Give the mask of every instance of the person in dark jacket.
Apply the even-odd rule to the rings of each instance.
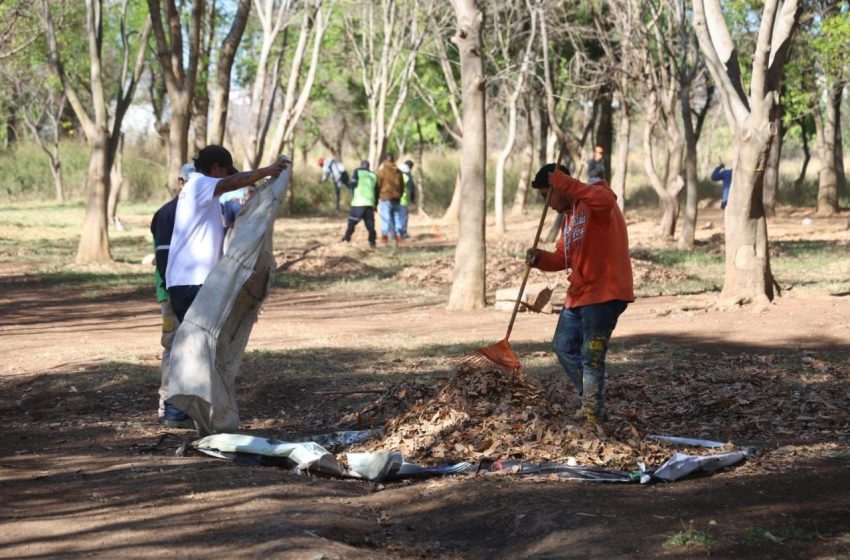
[[[379,191],[379,211],[381,219],[381,241],[383,245],[387,245],[389,238],[395,239],[396,247],[402,243],[396,228],[397,218],[401,206],[400,202],[404,194],[405,187],[403,175],[396,165],[393,154],[387,154],[377,173],[377,183]]]
[[[588,183],[592,183],[606,179],[605,178],[605,172],[604,149],[598,145],[594,149],[594,153],[592,159],[588,160],[587,167]]]
[[[725,168],[724,164],[721,161],[720,164],[716,167],[712,173],[711,178],[712,181],[722,181],[721,205],[721,209],[725,209],[727,205],[730,190],[732,182],[732,170]]]
[[[155,253],[155,281],[157,300],[161,307],[162,327],[161,343],[162,347],[160,399],[158,415],[160,423],[169,428],[194,428],[194,422],[187,416],[164,400],[163,396],[166,392],[170,368],[170,356],[172,343],[179,323],[170,301],[165,284],[165,280],[171,239],[173,232],[179,192],[189,179],[189,175],[195,171],[193,163],[185,163],[182,168],[180,176],[177,180],[178,187],[176,196],[160,208],[153,216],[150,228],[153,238]]]

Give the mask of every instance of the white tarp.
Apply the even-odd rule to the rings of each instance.
[[[266,438],[237,434],[215,434],[193,442],[192,446],[201,451],[217,451],[223,453],[239,453],[261,455],[271,457],[287,458],[297,465],[299,471],[313,471],[338,476],[345,475],[345,470],[331,453],[315,442],[287,442]]]
[[[289,184],[291,173],[291,165],[275,179],[267,181],[247,202],[238,215],[227,252],[209,275],[176,333],[171,354],[171,373],[165,398],[192,417],[200,435],[232,431],[238,429],[239,417],[234,384],[248,339],[260,307],[268,292],[275,263],[272,253],[272,232],[274,221]]]

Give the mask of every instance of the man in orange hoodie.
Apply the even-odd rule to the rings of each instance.
[[[604,422],[607,417],[603,401],[605,374],[605,359],[609,341],[618,319],[629,303],[634,301],[633,280],[625,220],[617,204],[616,196],[604,179],[589,185],[570,177],[563,165],[556,170],[555,164],[549,164],[540,169],[532,184],[545,200],[549,195],[549,207],[568,216],[554,252],[537,249],[527,251],[527,264],[544,271],[566,270],[569,283],[565,304],[554,335],[554,349],[569,378],[575,385],[583,403],[578,415],[593,424]]]

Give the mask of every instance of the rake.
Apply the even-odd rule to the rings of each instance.
[[[521,363],[509,343],[509,338],[511,334],[522,299],[531,268],[530,264],[526,264],[521,283],[505,336],[502,340],[492,345],[477,349],[462,357],[457,360],[459,368],[465,371],[480,370],[497,370],[507,374],[519,375],[523,372]],[[553,189],[549,188],[532,247],[532,251],[537,248],[547,213],[549,200]],[[556,163],[556,169],[559,167],[564,155],[564,148],[562,144]]]

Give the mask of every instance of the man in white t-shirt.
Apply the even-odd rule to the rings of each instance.
[[[220,195],[253,184],[266,177],[276,177],[291,163],[285,158],[280,158],[270,166],[247,172],[238,172],[233,166],[232,154],[220,145],[209,145],[200,151],[195,163],[195,169],[179,194],[166,271],[166,288],[176,316],[182,322],[206,278],[221,258],[224,236]],[[166,415],[174,416],[177,412],[171,404],[166,402]]]

